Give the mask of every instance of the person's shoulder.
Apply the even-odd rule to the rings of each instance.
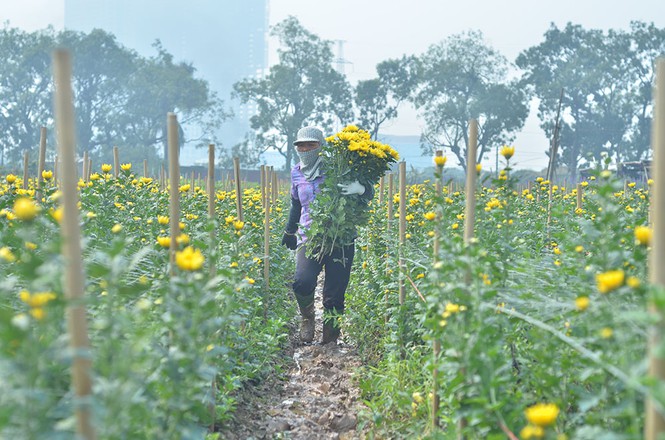
[[[291,168],[291,178],[303,176],[303,174],[301,170],[301,166],[300,162],[296,164]]]

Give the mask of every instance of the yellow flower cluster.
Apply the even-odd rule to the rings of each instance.
[[[371,155],[381,159],[385,159],[391,157],[395,160],[399,160],[399,154],[388,145],[372,140],[370,134],[363,130],[358,129],[356,126],[351,125],[346,127],[340,132],[333,136],[326,138],[326,141],[334,145],[348,142],[348,150],[352,152],[357,152],[359,156],[363,157]]]
[[[41,292],[31,293],[26,290],[22,290],[19,294],[19,299],[30,307],[30,313],[35,319],[40,320],[45,316],[45,312],[43,308],[47,303],[55,299],[56,295],[52,292]]]

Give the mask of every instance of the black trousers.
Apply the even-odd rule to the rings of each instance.
[[[340,248],[335,248],[332,254],[326,256],[320,261],[306,257],[306,250],[304,245],[297,250],[295,280],[293,284],[293,289],[300,306],[306,306],[313,303],[317,277],[325,266],[325,278],[323,288],[323,306],[325,311],[341,314],[344,310],[344,297],[349,281],[355,248],[354,244]]]

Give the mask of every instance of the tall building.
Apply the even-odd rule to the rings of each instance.
[[[249,129],[249,119],[255,110],[249,106],[242,106],[236,101],[232,101],[230,95],[234,83],[248,77],[260,76],[268,66],[268,0],[192,0],[186,1],[164,0],[64,0],[64,27],[69,30],[88,32],[95,28],[100,28],[115,35],[120,43],[144,56],[157,54],[152,44],[158,39],[167,51],[174,55],[174,60],[190,62],[197,70],[197,76],[205,79],[224,101],[227,108],[231,108],[235,115],[232,120],[225,122],[218,135],[224,147],[229,148],[242,140]],[[181,153],[181,164],[190,164],[207,159],[207,150],[186,146]]]

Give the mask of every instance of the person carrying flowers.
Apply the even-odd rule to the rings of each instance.
[[[353,126],[348,126],[341,132],[324,140],[323,133],[318,127],[309,126],[299,129],[294,143],[300,162],[291,169],[291,209],[282,242],[288,249],[297,250],[295,279],[292,287],[302,316],[300,331],[301,342],[313,342],[315,330],[314,295],[318,276],[325,267],[325,279],[323,287],[324,318],[322,344],[335,343],[340,335],[339,318],[344,311],[344,297],[349,282],[355,249],[356,227],[366,223],[369,215],[367,207],[374,194],[373,186],[398,157],[397,153],[388,146],[371,140],[369,134]]]

